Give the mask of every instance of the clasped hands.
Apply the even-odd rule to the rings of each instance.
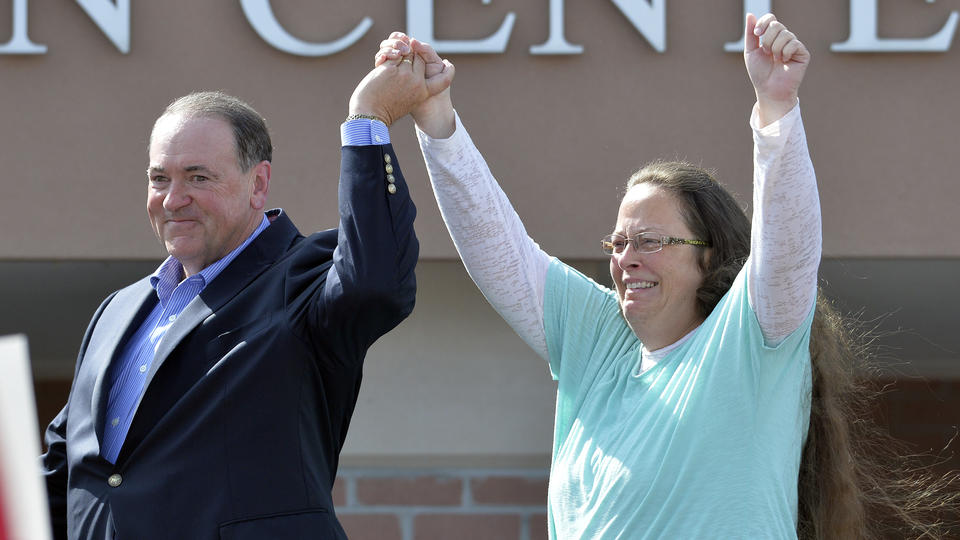
[[[430,45],[409,37],[399,32],[394,32],[380,44],[380,49],[375,57],[375,66],[358,85],[350,99],[349,115],[359,114],[376,116],[389,125],[411,112],[419,126],[435,120],[443,119],[452,121],[452,106],[449,95],[449,89],[454,77],[454,66],[449,61],[442,59]]]
[[[420,129],[435,138],[449,137],[455,129],[455,118],[449,89],[454,77],[454,65],[439,56],[431,46],[399,32],[394,32],[382,42],[374,60],[375,67],[359,84],[350,100],[349,114],[375,115],[388,125],[410,113]],[[747,14],[744,58],[747,70],[756,94],[761,125],[766,125],[781,117],[796,105],[799,87],[810,60],[810,54],[802,42],[770,13],[758,18],[752,14]]]

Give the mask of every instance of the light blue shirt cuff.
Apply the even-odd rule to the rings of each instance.
[[[387,126],[382,122],[378,120],[364,119],[355,119],[344,122],[341,126],[341,146],[381,145],[390,143],[390,138]]]

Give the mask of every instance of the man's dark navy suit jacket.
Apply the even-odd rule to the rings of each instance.
[[[56,538],[142,540],[340,539],[346,537],[335,516],[331,496],[338,460],[360,387],[363,357],[371,344],[413,311],[418,244],[413,228],[415,210],[391,145],[343,147],[339,191],[340,227],[303,237],[284,212],[268,212],[272,222],[183,312],[159,344],[130,428],[115,466],[100,457],[111,368],[124,344],[158,301],[147,277],[109,296],[96,312],[83,339],[68,403],[47,429],[48,450],[43,459]],[[393,167],[396,193],[388,192],[387,159]]]

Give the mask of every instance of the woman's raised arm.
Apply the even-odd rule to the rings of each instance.
[[[750,13],[746,21],[745,64],[758,99],[750,119],[754,140],[754,180],[751,252],[748,262],[750,303],[756,313],[766,341],[771,345],[777,344],[800,326],[810,313],[816,298],[817,272],[821,254],[822,238],[819,200],[814,170],[809,156],[798,103],[798,91],[811,57],[803,43],[770,13],[758,19]]]

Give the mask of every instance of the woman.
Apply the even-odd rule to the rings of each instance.
[[[455,114],[448,90],[430,98],[414,111],[421,146],[440,209],[467,270],[493,306],[534,350],[546,359],[559,385],[548,506],[550,536],[556,538],[797,538],[854,538],[864,535],[863,511],[849,457],[845,421],[834,403],[823,404],[821,368],[811,365],[810,340],[817,295],[816,279],[821,249],[820,213],[815,177],[806,146],[797,95],[810,56],[804,45],[771,14],[746,19],[745,63],[757,97],[750,121],[755,143],[753,226],[733,198],[703,170],[684,163],[653,163],[631,176],[612,234],[601,240],[616,290],[602,287],[542,251],[527,233]],[[396,32],[383,42],[375,62],[402,63],[404,54],[419,54],[427,61],[427,79],[454,67],[425,45]],[[824,448],[841,456],[832,460]]]

